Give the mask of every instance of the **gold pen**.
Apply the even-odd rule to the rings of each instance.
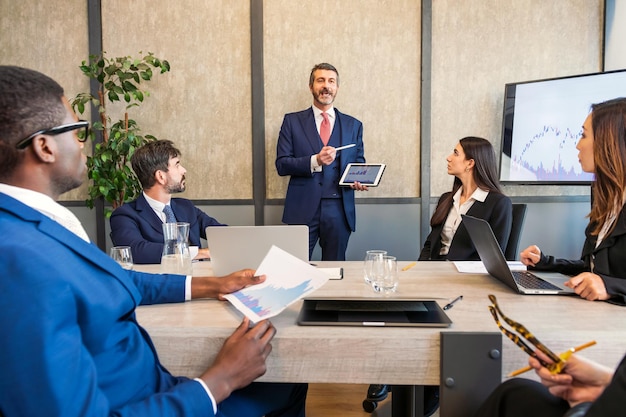
[[[408,270],[417,264],[417,262],[413,262],[411,263],[406,266],[402,268],[402,271],[406,271]]]
[[[564,360],[567,360],[572,354],[579,351],[594,345],[597,343],[593,340],[584,344],[574,347],[558,355]],[[528,366],[514,371],[507,375],[507,377],[512,377],[517,376],[533,369],[531,366]]]

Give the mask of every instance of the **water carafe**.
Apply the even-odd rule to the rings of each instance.
[[[164,243],[161,261],[161,272],[168,273],[186,275],[192,275],[192,264],[188,245],[189,227],[189,223],[180,222],[176,223],[164,223],[163,226]]]

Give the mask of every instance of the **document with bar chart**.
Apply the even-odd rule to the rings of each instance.
[[[266,281],[261,284],[251,286],[230,294],[224,297],[236,308],[255,323],[275,316],[293,303],[311,293],[328,281],[329,275],[325,272],[301,260],[276,246],[272,246],[256,271],[256,275],[266,275]]]

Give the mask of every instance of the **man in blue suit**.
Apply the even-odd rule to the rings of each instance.
[[[260,384],[251,382],[264,373],[275,329],[269,321],[262,321],[252,327],[246,318],[228,339],[212,364],[197,378],[175,377],[162,367],[149,336],[136,321],[135,310],[139,304],[181,302],[188,298],[215,297],[263,281],[265,277],[253,277],[253,270],[243,270],[221,278],[147,274],[125,270],[90,242],[80,222],[69,210],[56,202],[59,195],[79,186],[85,177],[86,161],[82,149],[89,123],[77,120],[59,84],[43,74],[18,67],[0,66],[0,237],[0,335],[0,415],[5,417],[52,416],[259,416],[304,416],[306,384]]]
[[[222,224],[199,209],[189,200],[181,198],[172,198],[172,194],[185,191],[186,171],[180,162],[181,153],[168,139],[150,142],[135,151],[131,159],[131,164],[143,188],[143,194],[136,200],[122,205],[113,212],[110,219],[112,241],[115,245],[130,246],[134,262],[140,264],[160,264],[164,241],[162,226],[164,222],[189,222],[189,245],[200,247],[200,238],[206,239],[206,226],[218,226]],[[205,248],[198,250],[198,259],[210,258],[209,249]],[[168,221],[165,211],[169,207],[174,218]]]
[[[365,163],[362,136],[362,123],[353,117],[339,112],[333,105],[339,86],[339,76],[335,67],[324,62],[313,67],[310,75],[309,86],[313,99],[312,107],[302,111],[285,115],[280,131],[277,146],[276,168],[280,176],[290,176],[282,221],[288,224],[301,224],[309,226],[309,258],[318,240],[322,251],[322,260],[335,261],[344,260],[349,238],[356,225],[354,190],[366,191],[367,187],[356,182],[349,187],[339,186],[339,180],[348,163]],[[356,146],[338,151],[335,148],[351,144]]]

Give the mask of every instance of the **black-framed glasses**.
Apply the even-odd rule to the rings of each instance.
[[[500,330],[519,347],[530,356],[535,358],[545,367],[554,373],[559,373],[565,364],[564,360],[554,353],[537,339],[524,325],[509,318],[503,314],[497,303],[496,297],[490,294],[488,296],[492,304],[488,307]],[[534,350],[528,345],[530,344],[534,346],[551,359],[554,363],[548,363],[538,357]],[[499,315],[507,325],[511,326],[512,330],[506,329],[500,322]]]
[[[35,137],[39,135],[57,135],[68,132],[73,130],[84,129],[84,131],[78,133],[78,140],[84,143],[89,135],[89,127],[90,123],[85,120],[79,120],[78,122],[62,125],[46,129],[43,129],[38,131],[19,141],[16,145],[16,149],[22,149],[26,148]]]

